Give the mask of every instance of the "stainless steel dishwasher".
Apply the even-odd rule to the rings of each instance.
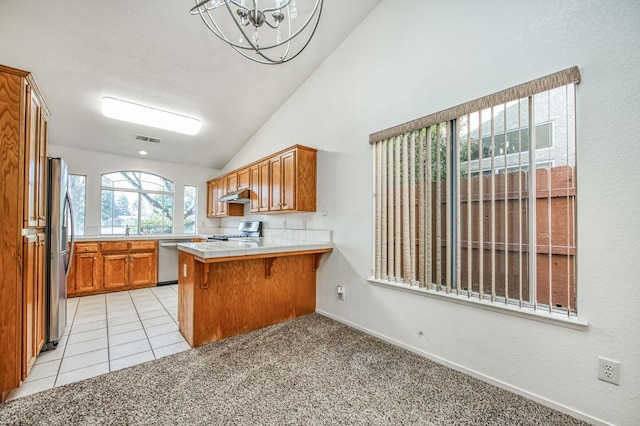
[[[177,244],[184,242],[192,242],[193,238],[178,240],[174,239],[168,240],[159,240],[158,257],[158,286],[164,285],[175,284],[178,282],[178,253]]]

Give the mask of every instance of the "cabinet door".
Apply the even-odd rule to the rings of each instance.
[[[36,265],[37,235],[28,235],[23,237],[23,277],[22,320],[22,362],[21,369],[22,381],[26,378],[29,371],[33,365],[37,356],[36,347],[36,287]]]
[[[238,171],[237,176],[238,185],[238,189],[249,188],[250,186],[250,170],[251,169],[248,168]]]
[[[134,287],[139,286],[148,286],[157,284],[157,260],[155,252],[139,252],[135,253],[131,253],[129,262],[130,266],[130,279],[129,284]]]
[[[25,179],[23,209],[24,227],[38,227],[38,219],[36,211],[36,204],[37,156],[37,148],[39,140],[40,110],[40,105],[36,96],[32,94],[31,88],[28,84],[26,87],[26,100],[27,110],[25,148]]]
[[[207,217],[214,217],[215,215],[216,198],[215,197],[215,187],[213,182],[210,180],[207,184],[207,202],[206,206],[207,206],[206,211]]]
[[[38,141],[36,153],[37,160],[36,163],[36,207],[37,227],[46,227],[46,198],[47,168],[46,170],[47,160],[47,154],[46,150],[47,142],[47,123],[44,117],[41,113],[39,116],[39,122]]]
[[[259,167],[256,165],[249,168],[250,186],[250,212],[254,213],[258,212],[260,187],[259,174]]]
[[[277,211],[281,210],[281,163],[281,159],[279,156],[269,160],[269,211]]]
[[[237,173],[233,173],[228,175],[223,179],[226,181],[226,192],[231,192],[235,191],[239,188],[238,181],[238,177]]]
[[[269,210],[270,178],[270,165],[269,161],[265,161],[258,164],[259,185],[258,200],[258,212],[265,212]]]
[[[295,210],[296,206],[296,160],[295,151],[294,151],[281,155],[281,210]]]
[[[129,255],[126,253],[123,254],[119,253],[111,253],[109,254],[102,254],[102,284],[104,289],[117,289],[126,287],[128,283]]]
[[[80,294],[94,292],[101,289],[100,280],[100,270],[99,253],[96,252],[90,253],[79,252],[75,254],[72,267],[74,280],[73,294]]]
[[[45,320],[44,322],[46,295],[45,293],[46,285],[46,258],[47,254],[46,249],[46,234],[40,232],[37,236],[36,267],[36,280],[35,285],[36,307],[35,318],[36,316],[35,331],[35,349],[36,357],[44,345],[45,333]]]
[[[215,215],[219,217],[228,215],[227,203],[218,201],[219,198],[227,194],[227,189],[226,191],[227,184],[227,180],[223,178],[215,181],[217,192],[215,203],[216,201],[216,208]]]

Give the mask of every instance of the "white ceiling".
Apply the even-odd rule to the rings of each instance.
[[[275,66],[256,64],[242,57],[208,31],[198,16],[190,16],[189,9],[196,3],[186,0],[120,0],[98,1],[65,0],[51,1],[25,0],[2,0],[0,4],[0,63],[32,72],[43,93],[52,115],[49,119],[49,144],[137,157],[140,149],[148,150],[148,159],[221,169],[228,161],[298,87],[368,14],[382,0],[325,0],[321,20],[314,38],[302,54],[290,62]],[[204,123],[198,136],[190,136],[104,118],[100,112],[100,101],[103,96],[110,96],[198,118]],[[159,145],[135,141],[135,134],[163,138]],[[297,0],[300,5],[307,0]]]

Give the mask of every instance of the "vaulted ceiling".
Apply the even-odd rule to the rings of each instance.
[[[8,0],[0,2],[0,63],[32,72],[42,91],[52,115],[49,119],[49,144],[136,157],[141,149],[148,151],[148,159],[221,169],[258,129],[368,14],[382,0],[326,0],[317,32],[306,50],[291,62],[273,66],[257,64],[242,57],[208,31],[200,19],[188,13],[195,3],[187,0],[121,0],[99,1],[60,0],[55,1]],[[110,96],[198,118],[204,123],[198,136],[190,136],[109,119],[102,116],[100,101],[103,96]],[[136,134],[161,138],[159,145],[135,140]]]

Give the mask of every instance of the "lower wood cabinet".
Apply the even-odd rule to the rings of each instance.
[[[69,296],[77,296],[91,294],[95,294],[153,286],[157,285],[158,255],[158,241],[139,241],[79,242],[75,244],[74,263],[67,282]]]
[[[46,260],[45,241],[46,237],[44,233],[23,236],[23,274],[22,339],[22,354],[21,377],[22,381],[26,378],[44,344],[45,278],[45,266]]]

